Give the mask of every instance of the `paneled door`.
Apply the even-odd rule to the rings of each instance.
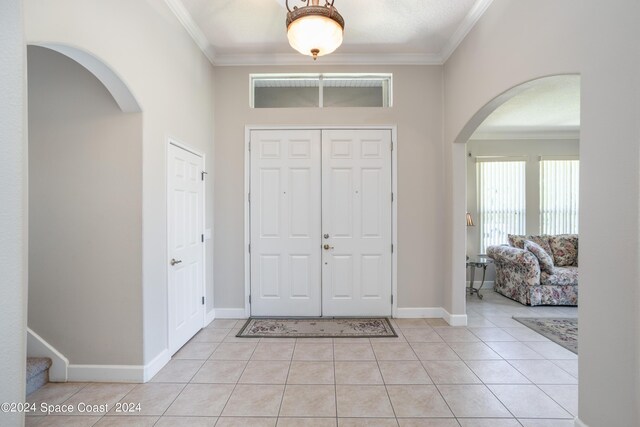
[[[204,268],[203,240],[204,216],[203,206],[204,194],[203,169],[203,158],[171,143],[168,149],[168,297],[169,347],[171,355],[178,350],[204,326]]]
[[[265,130],[251,132],[250,160],[251,164],[250,195],[250,206],[251,316],[321,316],[321,196],[320,192],[321,180],[320,130]]]
[[[391,316],[392,274],[391,270],[392,238],[391,130],[324,130],[322,134],[322,274],[323,316]]]

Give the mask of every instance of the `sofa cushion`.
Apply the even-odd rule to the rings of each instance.
[[[563,235],[559,235],[549,236],[549,243],[556,266],[577,266],[578,260],[578,235],[574,234],[565,234]]]
[[[552,256],[547,253],[540,245],[534,242],[529,240],[524,240],[524,249],[534,254],[538,260],[540,267],[541,271],[549,274],[553,274],[554,266],[553,260]]]
[[[549,244],[549,235],[530,235],[526,236],[522,235],[514,235],[508,234],[508,241],[511,246],[519,248],[524,250],[524,245],[525,239],[536,243],[543,248],[545,252],[546,252],[553,257],[553,253]]]
[[[570,266],[565,267],[555,267],[552,274],[545,272],[541,272],[540,281],[541,285],[570,286],[578,286],[578,267]]]

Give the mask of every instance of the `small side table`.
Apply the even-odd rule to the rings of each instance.
[[[486,270],[489,265],[493,263],[493,261],[485,255],[481,255],[467,259],[466,263],[466,267],[471,269],[471,275],[469,287],[467,289],[470,295],[477,294],[478,298],[481,299],[484,297],[480,293],[485,281]],[[477,289],[474,287],[475,277],[475,268],[482,268],[482,281],[480,285]]]

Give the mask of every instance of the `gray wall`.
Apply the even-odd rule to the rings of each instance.
[[[465,290],[454,288],[464,283],[463,266],[453,261],[464,257],[466,228],[464,222],[465,196],[464,192],[465,146],[459,137],[469,123],[471,132],[482,120],[476,113],[490,113],[492,100],[511,88],[532,79],[556,74],[581,73],[581,124],[580,147],[581,172],[580,229],[580,349],[579,426],[640,426],[640,294],[639,290],[640,186],[640,49],[639,3],[635,0],[604,2],[600,0],[549,0],[523,1],[495,0],[445,65],[445,129],[447,165],[447,190],[452,198],[447,202],[452,219],[450,228],[452,279],[445,282],[454,298]]]
[[[64,354],[72,364],[142,364],[142,217],[142,118],[140,113],[122,113],[110,94],[92,74],[74,61],[56,52],[44,48],[31,46],[28,50],[29,80],[29,227],[30,231],[29,268],[29,327]]]
[[[148,364],[164,353],[168,346],[167,291],[167,196],[166,179],[168,138],[172,138],[205,155],[208,173],[206,184],[205,229],[213,226],[213,202],[212,191],[214,78],[212,65],[164,1],[150,0],[58,0],[51,2],[36,0],[24,0],[27,41],[31,43],[48,43],[71,46],[101,62],[113,72],[132,93],[142,110],[142,249],[142,278],[144,345],[144,363]],[[206,282],[207,310],[213,309],[213,239],[205,241],[207,270]]]
[[[582,23],[580,31],[584,35],[581,106],[582,121],[581,134],[580,267],[579,343],[580,349],[579,419],[587,426],[640,426],[640,222],[640,27],[640,3],[636,0],[618,0],[611,2],[585,0],[580,12]]]
[[[311,67],[218,67],[215,71],[216,78],[215,181],[215,308],[244,308],[244,302],[244,177],[244,125],[398,125],[398,307],[442,307],[443,259],[443,208],[442,119],[442,66],[361,66],[339,67],[315,66]],[[249,73],[311,72],[370,72],[393,73],[393,108],[353,108],[249,109]]]
[[[467,228],[467,255],[472,257],[480,253],[479,218],[477,207],[477,193],[476,156],[510,156],[527,158],[526,173],[526,234],[540,234],[539,213],[539,187],[540,179],[539,156],[579,156],[579,143],[578,139],[568,140],[539,140],[521,139],[519,140],[470,140],[467,144],[467,153],[472,155],[467,157],[467,211],[471,213],[477,226]],[[493,265],[487,267],[487,275],[486,280],[491,281],[495,280],[495,269]],[[467,272],[467,280],[469,280],[469,272]],[[476,281],[479,276],[477,272]]]
[[[22,2],[18,0],[0,1],[0,100],[0,183],[0,267],[0,349],[0,370],[2,377],[0,384],[0,402],[23,402],[25,393],[27,257],[27,184],[26,139],[27,135],[26,80],[26,51],[24,45]],[[24,413],[0,413],[0,423],[4,426],[22,426],[24,422]]]

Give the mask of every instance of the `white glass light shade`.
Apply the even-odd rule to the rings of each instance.
[[[324,16],[318,15],[309,15],[297,19],[290,24],[288,28],[288,39],[291,46],[303,55],[314,56],[312,51],[317,49],[317,56],[321,56],[329,54],[336,50],[342,44],[343,38],[343,28],[334,20]]]

